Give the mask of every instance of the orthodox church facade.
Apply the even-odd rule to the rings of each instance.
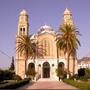
[[[59,56],[57,59],[57,53],[56,40],[57,34],[53,29],[51,26],[45,25],[43,26],[41,26],[38,33],[37,34],[33,34],[31,38],[32,39],[35,41],[40,43],[40,46],[41,44],[43,48],[46,52],[44,54],[44,58],[36,58],[35,60],[31,59],[28,59],[26,62],[26,67],[28,70],[28,66],[34,67],[36,72],[36,73],[35,77],[38,78],[49,78],[56,79],[58,78],[56,72],[57,67],[58,69],[58,64],[63,64],[60,66],[63,66],[67,71],[67,60],[66,56],[63,51],[58,50],[59,54]],[[17,40],[17,36],[24,35],[28,35],[29,29],[28,14],[25,10],[22,10],[19,15],[18,25],[18,29],[16,37],[16,41]],[[19,52],[16,52],[16,74],[20,75],[23,79],[25,76],[25,55],[20,55]],[[66,24],[71,24],[73,25],[72,13],[67,9],[65,9],[63,16],[63,23]],[[75,60],[75,70],[73,70],[73,59],[71,58],[69,62],[69,69],[71,76],[73,73],[73,72],[77,73],[77,60]],[[16,45],[17,47],[17,42]]]

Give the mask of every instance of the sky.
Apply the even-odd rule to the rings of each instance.
[[[8,68],[10,66],[11,62],[11,57],[14,56],[15,58],[15,40],[17,31],[18,17],[20,12],[24,9],[28,12],[29,18],[29,33],[32,34],[38,32],[40,27],[45,24],[49,25],[56,31],[58,31],[59,26],[62,24],[63,20],[63,13],[66,8],[68,8],[72,13],[74,22],[77,29],[81,34],[81,37],[80,35],[79,39],[81,43],[81,47],[78,48],[77,53],[78,58],[81,58],[85,56],[90,56],[90,37],[90,0],[0,0],[0,68]]]

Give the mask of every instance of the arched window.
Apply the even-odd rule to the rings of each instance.
[[[42,41],[42,45],[45,57],[46,56],[50,56],[50,45],[49,40],[46,40],[46,39]]]
[[[25,35],[25,28],[23,28],[23,35]]]
[[[20,35],[25,35],[25,28],[21,27],[20,30]]]
[[[20,35],[22,35],[22,28],[20,28]]]

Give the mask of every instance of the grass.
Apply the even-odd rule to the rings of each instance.
[[[62,80],[66,83],[76,87],[80,90],[90,90],[90,82],[77,81],[72,80],[68,79],[67,79]]]

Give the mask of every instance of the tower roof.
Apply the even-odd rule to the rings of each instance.
[[[20,12],[20,15],[28,15],[27,11],[24,9]]]
[[[69,10],[66,8],[64,12],[64,14],[71,14],[70,10]]]

